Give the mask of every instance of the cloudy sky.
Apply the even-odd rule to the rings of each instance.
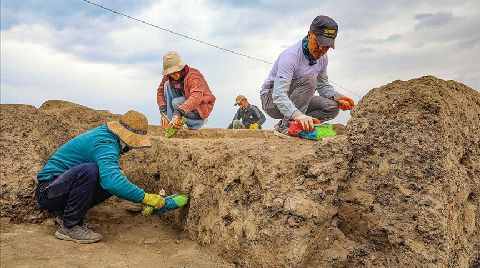
[[[329,78],[337,85],[336,89],[357,101],[372,88],[378,87],[397,79],[406,80],[426,75],[459,81],[475,89],[480,89],[480,29],[480,1],[452,1],[439,0],[431,1],[407,0],[403,1],[357,0],[333,1],[272,1],[236,1],[214,0],[181,1],[119,0],[90,0],[106,7],[153,24],[232,50],[271,62],[286,48],[304,37],[313,18],[318,15],[328,15],[336,20],[340,27],[335,50],[329,50]],[[31,104],[37,106],[50,99],[63,99],[98,109],[107,109],[115,113],[123,113],[133,108],[147,114],[151,124],[158,124],[159,116],[156,101],[156,90],[161,79],[162,57],[168,50],[176,50],[189,65],[198,69],[203,73],[217,99],[214,110],[208,122],[208,127],[227,127],[235,112],[234,99],[237,94],[245,94],[252,103],[260,106],[259,90],[272,65],[239,56],[207,46],[109,12],[80,0],[1,0],[1,102]],[[344,123],[350,118],[346,111],[333,121]],[[274,120],[268,119],[266,127],[273,126]]]

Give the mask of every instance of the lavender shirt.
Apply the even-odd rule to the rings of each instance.
[[[336,93],[333,87],[328,82],[327,70],[328,60],[327,53],[318,59],[315,65],[310,66],[309,62],[303,54],[302,45],[302,41],[300,41],[283,51],[275,62],[272,69],[263,84],[260,93],[261,95],[267,93],[269,89],[274,88],[274,91],[283,91],[281,92],[275,92],[279,95],[285,95],[275,101],[280,102],[284,105],[277,105],[283,114],[289,117],[297,110],[286,94],[289,89],[280,89],[281,85],[274,86],[274,82],[280,80],[289,81],[304,76],[316,76],[318,81],[317,92],[321,95],[327,98],[332,98]]]

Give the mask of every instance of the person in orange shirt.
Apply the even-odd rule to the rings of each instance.
[[[157,90],[157,102],[161,116],[161,125],[164,127],[172,127],[179,128],[183,124],[182,117],[185,118],[185,123],[189,129],[195,130],[200,128],[205,124],[208,117],[213,109],[216,98],[212,93],[205,79],[199,70],[189,66],[182,60],[177,52],[173,51],[169,51],[163,58],[163,78]]]

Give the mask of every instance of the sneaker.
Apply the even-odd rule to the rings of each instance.
[[[81,224],[81,225],[89,229],[94,230],[98,228],[99,226],[99,224],[89,222],[85,222],[85,219],[83,224]],[[63,216],[61,215],[57,215],[55,219],[55,224],[60,226],[63,225]]]
[[[56,237],[62,240],[66,240],[73,241],[77,243],[87,244],[92,243],[94,243],[100,241],[104,237],[100,234],[96,233],[89,229],[83,226],[78,225],[74,226],[73,227],[68,229],[63,226],[63,224],[59,226],[59,227],[55,234]]]
[[[282,120],[280,120],[280,122],[275,125],[274,126],[274,135],[275,135],[281,138],[291,138],[288,133],[288,126],[286,126],[282,125]]]

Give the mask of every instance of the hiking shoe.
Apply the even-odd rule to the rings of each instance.
[[[90,243],[94,243],[99,241],[104,237],[100,234],[96,233],[89,229],[83,226],[78,225],[74,226],[73,227],[68,229],[63,226],[63,224],[59,226],[59,227],[55,234],[56,237],[60,239],[65,240],[73,241],[77,243],[88,244]]]
[[[284,120],[280,120],[280,122],[275,125],[274,126],[274,135],[275,135],[281,138],[291,138],[288,133],[288,126],[283,125],[282,122]]]
[[[89,229],[94,230],[98,228],[99,226],[99,224],[89,222],[85,222],[85,219],[83,224],[81,224],[81,225]],[[61,215],[57,215],[55,219],[55,224],[60,226],[63,225],[63,216]]]

